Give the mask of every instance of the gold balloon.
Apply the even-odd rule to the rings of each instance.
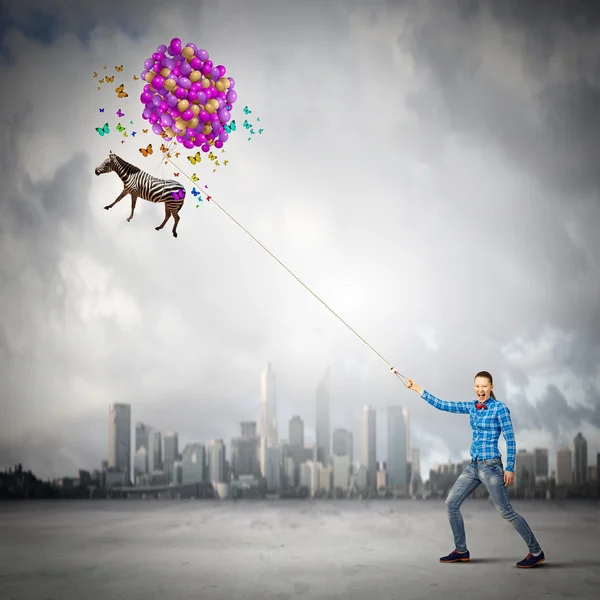
[[[189,75],[189,78],[192,83],[196,82],[200,80],[202,76],[201,72],[198,70],[192,70]]]
[[[177,118],[175,123],[176,127],[180,130],[182,130],[186,129],[187,125],[186,124],[180,116],[179,118]]]
[[[148,72],[146,75],[145,79],[147,83],[151,83],[152,81],[156,75],[157,74],[153,71],[148,71]]]
[[[214,108],[215,112],[219,109],[219,102],[214,97],[207,102],[207,105],[211,105]]]
[[[191,47],[187,46],[186,47],[182,49],[181,54],[185,59],[193,58],[194,54],[194,50]]]
[[[203,134],[206,135],[210,134],[212,130],[212,129],[211,125],[207,124],[205,124],[203,128]]]
[[[188,121],[188,126],[190,129],[194,129],[198,126],[199,122],[198,118],[196,117],[194,117]]]
[[[178,102],[177,107],[178,110],[181,114],[189,108],[189,102],[187,99],[183,99]]]
[[[196,104],[192,104],[190,108],[194,114],[194,116],[198,116],[198,115],[200,111],[200,107]]]
[[[213,105],[209,103],[207,103],[205,107],[205,111],[209,114],[212,114],[216,112],[216,110]]]
[[[225,83],[226,89],[229,89],[231,85],[230,79],[226,77],[224,78],[223,78]]]
[[[165,127],[165,133],[166,133],[168,137],[175,137],[175,133],[171,127],[167,127],[166,129]]]
[[[168,67],[164,67],[160,72],[160,75],[165,79],[170,75],[171,71]]]
[[[210,87],[211,83],[208,79],[204,78],[203,77],[202,82],[203,88],[206,88]]]
[[[224,83],[220,80],[218,80],[215,84],[215,88],[220,92],[224,92],[226,88]]]
[[[164,85],[165,89],[169,91],[173,90],[176,86],[176,84],[175,80],[171,79],[166,79]]]

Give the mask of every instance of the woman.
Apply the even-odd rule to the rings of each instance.
[[[474,377],[474,388],[477,399],[473,402],[451,402],[440,400],[421,388],[411,379],[406,380],[407,387],[415,391],[431,405],[441,410],[458,414],[469,414],[473,435],[470,451],[472,461],[459,477],[450,492],[446,501],[449,519],[454,538],[455,548],[449,555],[440,558],[440,562],[448,563],[470,561],[470,554],[467,549],[464,523],[460,510],[462,503],[481,483],[485,485],[494,504],[505,519],[509,521],[522,537],[529,548],[529,555],[515,566],[522,568],[531,568],[546,560],[543,552],[525,519],[512,508],[506,488],[514,479],[516,444],[509,410],[506,405],[495,398],[493,391],[493,380],[491,374],[486,371],[481,371]],[[498,448],[498,440],[501,431],[506,441],[507,449],[507,459],[506,470],[503,469],[501,454]]]

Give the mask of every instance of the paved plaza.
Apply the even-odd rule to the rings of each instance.
[[[282,600],[303,599],[375,600],[460,599],[511,600],[545,598],[576,598],[584,600],[600,597],[600,508],[598,502],[572,501],[568,502],[516,501],[514,506],[529,522],[547,555],[546,565],[530,570],[517,569],[514,564],[528,553],[520,537],[487,500],[468,500],[463,506],[471,563],[439,564],[438,557],[454,549],[443,501],[297,501],[251,502],[180,500],[9,501],[0,504],[0,600],[155,600]]]

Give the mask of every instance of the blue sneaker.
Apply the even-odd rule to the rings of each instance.
[[[533,554],[529,553],[526,558],[521,561],[516,563],[517,568],[531,568],[536,566],[540,564],[545,561],[545,556],[543,550],[539,555],[535,556]]]
[[[439,558],[440,562],[444,563],[465,562],[470,561],[470,555],[469,551],[461,552],[454,550],[449,555]]]

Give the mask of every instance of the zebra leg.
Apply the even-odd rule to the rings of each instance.
[[[136,206],[137,197],[135,194],[131,194],[132,207],[131,208],[131,215],[126,219],[128,223],[129,222],[130,222],[134,215],[134,211]]]
[[[171,212],[173,216],[175,222],[173,228],[172,233],[175,238],[177,238],[177,227],[180,220],[179,212],[180,210],[183,206],[183,201],[179,202],[173,207]]]
[[[104,207],[105,210],[109,210],[111,208],[123,198],[128,192],[124,189],[121,193],[113,203]]]
[[[171,214],[168,210],[166,203],[165,205],[165,218],[161,225],[155,228],[158,231],[162,229],[170,218]]]

